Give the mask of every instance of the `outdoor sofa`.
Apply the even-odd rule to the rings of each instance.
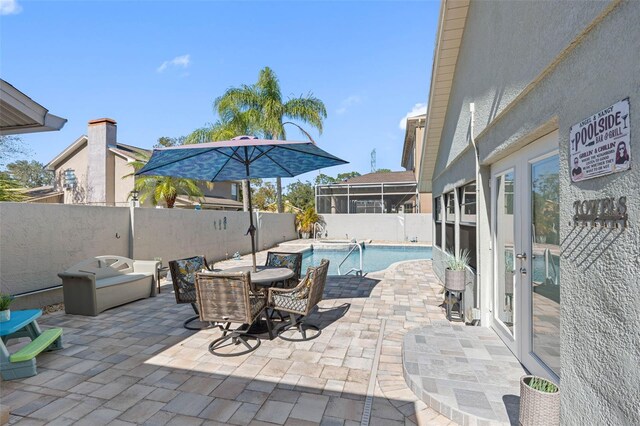
[[[156,284],[160,262],[136,260],[113,255],[99,256],[85,260],[71,267],[58,275],[63,281],[63,291],[65,310],[67,314],[94,316],[107,309],[148,297],[154,297],[156,293]]]

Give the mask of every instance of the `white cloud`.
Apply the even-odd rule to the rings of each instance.
[[[355,95],[351,95],[341,101],[340,106],[335,112],[339,115],[343,114],[352,106],[358,104],[361,102],[361,98],[359,96]]]
[[[22,7],[18,4],[17,0],[0,0],[0,15],[6,15],[17,14],[21,12],[22,11]]]
[[[400,120],[399,124],[399,128],[403,130],[406,130],[406,122],[407,118],[408,118],[423,114],[426,114],[427,110],[427,104],[425,103],[416,103],[413,107],[411,111],[410,111]]]
[[[186,68],[190,66],[190,54],[185,54],[187,55],[178,56],[170,60],[164,62],[157,68],[157,72],[160,73],[164,72],[168,67],[172,66]]]

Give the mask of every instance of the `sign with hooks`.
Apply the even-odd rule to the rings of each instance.
[[[612,197],[608,198],[579,201],[573,201],[574,210],[573,225],[592,226],[614,227],[618,228],[621,224],[626,229],[628,220],[627,207],[627,197],[623,196],[616,199]]]

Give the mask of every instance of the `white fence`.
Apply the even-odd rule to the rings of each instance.
[[[61,284],[58,274],[79,261],[93,256],[110,254],[143,259],[162,258],[165,264],[168,260],[201,254],[214,261],[230,257],[237,251],[244,254],[251,251],[250,239],[245,234],[249,226],[249,213],[225,211],[135,208],[132,224],[130,209],[125,207],[102,207],[47,204],[15,203],[0,203],[0,291],[11,294],[35,291]],[[260,213],[254,222],[257,228],[257,249],[267,249],[281,242],[297,238],[293,214]],[[62,300],[61,290],[56,290],[15,301],[17,306],[32,305],[55,303]]]
[[[332,239],[369,239],[398,242],[411,241],[426,243],[432,243],[432,214],[326,214],[321,216],[325,223],[326,237]]]

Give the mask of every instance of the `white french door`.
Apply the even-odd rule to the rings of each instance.
[[[492,165],[491,189],[492,193],[492,242],[494,279],[492,305],[492,326],[505,343],[530,372],[555,379],[560,377],[560,339],[559,212],[559,175],[558,134],[556,130]]]

